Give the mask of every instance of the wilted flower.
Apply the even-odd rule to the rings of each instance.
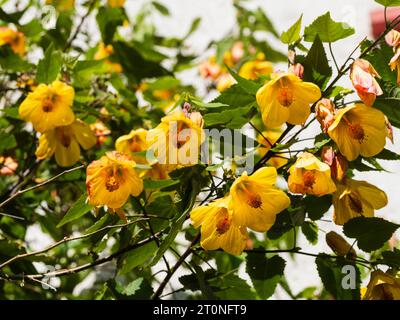
[[[376,270],[371,273],[370,283],[369,281],[367,288],[362,297],[363,300],[400,300],[400,279],[393,275],[387,272],[385,273],[380,270]]]

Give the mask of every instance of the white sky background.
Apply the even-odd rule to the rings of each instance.
[[[357,34],[333,44],[333,49],[339,65],[345,61],[348,55],[363,38],[371,35],[369,14],[371,10],[380,7],[372,0],[336,0],[332,1],[302,0],[248,0],[248,7],[262,7],[272,21],[279,32],[286,30],[303,14],[303,26],[307,25],[320,15],[330,11],[334,20],[346,22],[355,28]],[[153,15],[159,33],[168,36],[181,36],[185,34],[194,18],[201,17],[202,21],[199,28],[189,39],[190,49],[195,53],[201,53],[211,40],[222,40],[224,35],[232,28],[235,22],[235,11],[230,0],[158,0],[167,6],[171,13],[171,17],[165,17],[157,13]],[[399,162],[382,162],[383,166],[390,172],[384,173],[362,173],[355,175],[358,180],[366,180],[380,187],[388,194],[389,200],[388,206],[378,211],[377,215],[398,223],[400,222],[400,200],[397,183],[400,176],[400,167]],[[320,283],[313,257],[297,255],[294,262],[290,257],[282,255],[287,261],[285,272],[289,285],[295,294],[305,287],[315,285],[319,287]],[[310,245],[305,238],[300,235],[298,245],[306,251],[315,253],[331,251],[325,244],[325,235],[322,231],[317,246]],[[44,246],[52,241],[41,234],[40,228],[33,227],[27,236],[32,247],[36,249]],[[201,81],[195,69],[181,73],[179,77],[184,81],[198,86],[202,89]],[[127,0],[125,6],[129,17],[133,19],[143,3],[150,0]],[[396,145],[392,146],[388,140],[387,148],[400,153],[399,130],[395,130],[394,137]],[[96,43],[100,37],[96,30],[94,18],[88,21],[88,27],[94,31],[90,42]],[[332,223],[320,223],[319,226],[326,231],[334,230],[340,233],[341,229]],[[310,137],[320,132],[319,126],[314,126],[305,131],[304,137]],[[278,299],[289,298],[280,287],[272,298]],[[177,273],[172,279],[173,288],[177,289],[181,286],[177,280],[181,274]],[[270,43],[275,47],[285,50],[285,46],[276,41]],[[340,85],[351,87],[347,77]],[[240,274],[243,278],[248,279],[243,267]],[[80,16],[84,14],[86,9],[79,7]],[[324,218],[332,220],[332,213],[328,213]],[[165,293],[169,292],[170,288],[166,287]],[[175,258],[168,256],[169,260]],[[285,69],[283,64],[280,68]]]

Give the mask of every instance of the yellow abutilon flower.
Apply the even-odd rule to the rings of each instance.
[[[9,45],[13,51],[13,52],[22,56],[25,52],[25,37],[23,33],[19,32],[7,27],[0,27],[0,46],[7,45]]]
[[[106,206],[112,209],[116,210],[124,206],[130,195],[137,196],[143,191],[143,182],[136,172],[135,167],[136,163],[128,156],[116,151],[108,152],[98,160],[92,162],[87,168],[87,174],[86,183],[89,203],[96,206]]]
[[[223,73],[218,79],[216,87],[219,92],[222,92],[226,90],[236,83],[235,79],[228,73]]]
[[[108,6],[115,8],[119,8],[124,6],[125,2],[125,0],[107,0]]]
[[[147,162],[144,156],[138,155],[133,154],[136,153],[142,152],[147,150],[149,146],[148,144],[147,137],[148,131],[142,128],[136,130],[132,130],[129,134],[119,137],[116,141],[115,146],[117,151],[130,155],[132,159],[137,163],[143,164]]]
[[[290,176],[289,174],[288,182],[289,190],[294,193],[307,194],[318,196],[321,196],[335,192],[336,188],[331,176],[330,166],[316,158],[315,156],[305,151],[297,160],[293,166],[289,170]]]
[[[242,77],[247,79],[252,80],[256,79],[262,75],[268,75],[272,73],[273,71],[273,67],[271,62],[265,60],[265,56],[261,53],[262,54],[258,54],[257,59],[245,62],[241,67],[239,70],[238,74]]]
[[[386,206],[388,201],[387,197],[384,191],[365,181],[359,181],[347,178],[340,183],[336,184],[337,190],[333,195],[334,217],[334,222],[339,225],[342,225],[352,218],[363,216],[366,217],[374,217],[374,210],[380,209]]]
[[[374,156],[383,150],[386,143],[387,129],[384,115],[381,111],[371,107],[367,107],[363,104],[355,104],[336,111],[334,122],[329,126],[328,131],[329,136],[334,140],[342,154],[350,161],[354,160],[360,155],[366,157]]]
[[[290,73],[277,73],[272,75],[272,80],[268,82],[262,87],[258,91],[256,96],[258,104],[261,110],[263,122],[266,126],[271,128],[280,126],[286,122],[295,125],[302,124],[306,121],[310,114],[310,104],[315,102],[321,97],[321,93],[319,87],[313,83],[305,82],[295,75]]]
[[[115,62],[113,62],[107,59],[109,56],[113,54],[114,50],[112,46],[110,44],[106,46],[103,42],[100,42],[98,48],[97,52],[95,53],[94,58],[96,60],[100,60],[105,59],[105,63],[109,68],[111,72],[120,73],[122,72],[122,68],[120,64]]]
[[[61,81],[56,80],[50,85],[41,84],[32,92],[28,94],[28,95],[19,107],[19,114],[22,119],[26,121],[32,122],[33,126],[35,130],[42,133],[60,126],[65,126],[70,124],[75,120],[75,116],[72,110],[72,105],[74,97],[74,89]]]
[[[277,172],[275,168],[271,167],[265,167],[258,170],[249,177],[245,171],[240,177],[235,180],[230,189],[230,193],[232,198],[232,207],[234,211],[233,218],[234,223],[241,226],[246,226],[255,231],[264,232],[270,229],[274,223],[277,214],[287,208],[290,204],[290,199],[285,193],[274,186],[277,179]]]
[[[96,143],[97,139],[89,125],[79,120],[75,120],[72,124],[65,126],[57,127],[42,134],[39,139],[39,145],[35,153],[38,159],[42,160],[51,157],[54,153],[57,164],[64,167],[70,166],[76,163],[80,157],[80,146],[86,150],[92,148]]]
[[[148,135],[148,139],[150,147],[154,152],[160,164],[164,166],[168,172],[169,172],[180,166],[191,166],[197,163],[200,152],[200,145],[204,140],[205,136],[199,121],[194,121],[186,116],[183,111],[177,111],[162,118],[160,124],[154,129],[149,131]]]
[[[207,250],[216,250],[220,248],[233,255],[240,255],[245,248],[248,237],[246,228],[235,224],[232,218],[232,210],[229,209],[230,196],[217,200],[205,206],[200,206],[192,210],[190,217],[195,228],[201,227],[201,239],[200,243],[203,248]]]
[[[367,288],[364,292],[362,296],[362,300],[400,300],[400,278],[397,277],[387,272],[385,273],[380,270],[376,270],[371,273],[370,283],[368,283]]]

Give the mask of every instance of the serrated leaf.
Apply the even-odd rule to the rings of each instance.
[[[6,45],[2,45],[4,46],[0,46],[0,65],[3,70],[18,72],[24,72],[30,70],[32,67],[32,65],[26,61],[22,59],[19,55],[14,53],[10,47]]]
[[[179,180],[165,179],[167,180],[153,180],[147,179],[143,181],[144,183],[144,189],[148,190],[149,189],[160,189],[179,184]]]
[[[318,241],[318,227],[315,223],[307,221],[301,225],[301,229],[306,238],[311,244],[315,245]]]
[[[265,254],[261,253],[247,253],[246,260],[246,271],[249,275],[252,281],[254,287],[258,295],[262,299],[268,299],[274,292],[278,283],[283,275],[285,266],[285,260],[280,257],[276,255],[272,257],[267,259]]]
[[[332,75],[332,70],[328,62],[325,51],[324,47],[320,39],[319,35],[316,35],[313,44],[308,53],[305,59],[304,64],[304,71],[303,80],[317,84],[323,90]]]
[[[118,274],[121,275],[131,272],[131,270],[139,266],[146,266],[147,264],[154,255],[157,249],[157,244],[153,241],[135,249],[126,254],[121,260],[119,264],[119,270]]]
[[[214,103],[220,103],[228,105],[230,109],[247,106],[251,103],[255,102],[255,98],[254,95],[248,94],[242,87],[237,84],[235,84],[229,88],[222,93],[215,99],[211,102]]]
[[[381,218],[373,217],[365,218],[367,217],[357,217],[352,219],[345,223],[343,227],[343,231],[346,236],[350,238],[355,238],[357,242],[359,248],[367,252],[370,252],[378,249],[383,246],[385,242],[389,240],[394,232],[400,227],[400,225],[387,221]]]
[[[315,262],[317,266],[318,273],[323,283],[325,288],[335,299],[340,300],[360,300],[360,291],[359,287],[361,282],[359,269],[348,261],[340,259],[333,260],[329,260],[329,256],[321,255],[316,258]],[[345,289],[342,282],[347,274],[343,268],[345,266],[348,268],[350,265],[354,268],[356,279],[352,279],[355,281],[355,288]]]
[[[61,221],[58,223],[57,228],[59,228],[64,225],[81,217],[90,211],[94,208],[94,206],[89,204],[86,202],[87,196],[86,194],[83,194],[69,209]]]
[[[386,7],[391,7],[400,6],[400,0],[376,0],[374,1]]]
[[[331,195],[327,195],[320,197],[313,196],[311,195],[307,195],[304,199],[304,203],[309,218],[314,221],[321,219],[324,214],[328,211],[332,204],[332,197]]]
[[[219,113],[208,113],[203,116],[204,121],[206,127],[211,127],[215,126],[220,125],[233,129],[239,129],[243,127],[243,125],[247,123],[251,117],[249,117],[249,113],[254,109],[254,105],[248,105],[250,106],[236,108],[231,110],[226,110]]]
[[[378,159],[389,160],[400,160],[400,154],[399,154],[387,149],[384,149],[378,154],[374,156],[374,157]]]
[[[343,23],[335,22],[331,17],[330,12],[327,13],[319,17],[308,26],[305,28],[304,35],[304,39],[309,42],[313,42],[316,36],[318,35],[321,41],[324,42],[331,43],[345,38],[354,34],[355,30],[347,24]]]
[[[52,42],[45,52],[44,58],[39,61],[37,69],[36,80],[39,83],[46,83],[46,84],[50,83],[56,79],[62,67],[62,56],[59,51],[55,51],[53,43]]]
[[[262,85],[251,80],[246,79],[240,76],[235,72],[227,66],[226,66],[228,70],[232,76],[237,82],[240,87],[242,87],[242,89],[249,94],[254,95],[256,95],[257,92],[261,86]]]
[[[302,19],[303,15],[301,15],[299,19],[286,31],[282,33],[281,37],[281,41],[286,44],[291,44],[299,40],[300,39],[300,35],[301,29]]]
[[[394,249],[393,251],[386,251],[382,252],[382,256],[384,260],[384,263],[394,268],[400,268],[400,250],[395,248]]]

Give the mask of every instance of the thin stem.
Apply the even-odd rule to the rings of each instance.
[[[28,253],[21,254],[13,257],[1,264],[0,265],[0,270],[12,263],[23,258],[27,258],[27,257],[39,255],[47,252],[54,248],[59,246],[62,244],[72,241],[79,240],[90,237],[103,231],[118,228],[122,228],[142,221],[146,221],[150,218],[146,218],[138,219],[134,221],[129,222],[125,224],[122,224],[106,226],[90,233],[78,236],[73,237],[69,236],[70,237],[65,237],[61,240],[41,250],[36,251]]]
[[[88,17],[94,8],[96,1],[94,0],[92,0],[89,6],[87,13],[82,17],[80,22],[77,27],[74,33],[68,41],[65,46],[63,51],[65,51],[71,47],[72,45],[72,43],[76,38],[80,32],[83,25],[85,21]]]
[[[168,273],[154,294],[153,293],[152,300],[154,300],[159,299],[159,298],[162,294],[166,286],[171,278],[174,274],[180,267],[182,264],[186,259],[192,252],[192,247],[198,242],[200,238],[200,234],[198,234],[193,240],[190,244],[188,248],[186,250],[178,260],[174,266],[172,267],[171,272]]]
[[[70,169],[64,171],[48,179],[41,183],[37,184],[33,186],[16,192],[2,202],[0,204],[0,208],[1,208],[15,198],[25,193],[41,187],[50,183],[64,175],[81,169],[86,165],[80,165],[80,166]]]
[[[332,48],[332,44],[330,41],[328,44],[329,50],[335,65],[337,71],[339,74],[340,70],[339,67],[333,52]]]
[[[264,135],[250,120],[249,123],[258,134],[269,144],[269,146],[273,147],[272,146],[272,144]]]
[[[86,270],[113,260],[115,258],[119,256],[142,246],[150,242],[154,241],[156,237],[160,236],[162,232],[158,232],[155,237],[151,236],[132,245],[126,247],[107,257],[96,260],[93,262],[82,265],[74,268],[68,269],[64,269],[51,272],[27,275],[22,274],[18,275],[9,275],[2,273],[0,275],[2,277],[6,280],[10,280],[23,279],[27,278],[32,280],[32,278],[36,279],[40,279],[44,277],[58,277],[78,273],[82,271]]]

